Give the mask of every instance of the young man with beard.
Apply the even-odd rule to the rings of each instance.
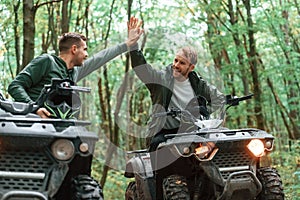
[[[8,92],[17,102],[34,103],[38,98],[44,86],[51,83],[51,78],[69,79],[75,82],[77,82],[94,71],[98,69],[117,56],[127,51],[134,46],[135,46],[141,34],[139,30],[135,28],[131,28],[129,36],[125,42],[103,50],[88,58],[87,47],[87,39],[84,35],[77,33],[63,33],[59,41],[59,56],[54,55],[44,54],[33,59],[16,77],[10,84],[8,88]],[[50,115],[49,111],[42,107],[37,110],[38,115],[43,118],[48,118]],[[132,17],[128,23],[128,27],[132,27],[135,26],[137,18]]]

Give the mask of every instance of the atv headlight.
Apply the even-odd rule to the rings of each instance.
[[[273,139],[267,139],[265,142],[265,147],[267,151],[271,151],[273,148]]]
[[[208,157],[208,156],[213,149],[214,149],[215,145],[213,142],[209,142],[205,143],[200,143],[198,147],[195,148],[195,154],[196,154],[198,158],[202,159]]]
[[[75,148],[73,143],[69,140],[65,139],[58,139],[52,144],[51,149],[53,154],[56,159],[64,161],[68,160],[73,156],[75,152]]]
[[[254,156],[258,157],[262,157],[264,155],[265,149],[264,144],[261,140],[257,139],[252,139],[254,140],[251,140],[247,146],[247,147]]]
[[[84,142],[80,144],[79,149],[82,153],[87,153],[89,151],[89,147],[88,143],[84,143]]]

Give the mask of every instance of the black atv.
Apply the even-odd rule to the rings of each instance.
[[[98,139],[96,134],[87,130],[86,127],[90,122],[77,120],[76,118],[68,119],[53,118],[43,119],[37,115],[32,113],[45,103],[52,103],[54,106],[62,101],[69,104],[68,108],[72,108],[72,100],[67,101],[68,97],[74,98],[78,92],[89,92],[88,88],[75,86],[73,82],[68,80],[57,80],[53,79],[51,85],[46,85],[38,101],[40,105],[14,102],[0,96],[0,200],[61,200],[78,200],[89,199],[102,200],[103,196],[102,189],[96,180],[91,177],[91,166],[95,144]],[[77,102],[75,109],[78,109],[80,102]],[[48,98],[56,96],[50,102]]]
[[[156,151],[150,152],[143,150],[128,152],[131,155],[135,155],[127,162],[125,176],[136,180],[130,183],[126,189],[125,200],[149,200],[153,199],[178,200],[249,200],[257,199],[262,200],[283,200],[284,196],[282,182],[278,173],[273,167],[262,167],[260,161],[261,157],[272,151],[274,137],[264,131],[252,128],[238,129],[229,129],[222,126],[226,110],[224,105],[216,119],[212,119],[207,110],[206,103],[202,104],[186,110],[179,110],[173,109],[167,112],[155,114],[155,117],[162,117],[168,115],[175,117],[180,117],[181,123],[178,133],[170,134],[166,135],[167,140],[159,145]],[[252,94],[241,98],[233,98],[227,95],[226,102],[227,108],[238,105],[240,101],[252,98]],[[193,102],[205,102],[201,96]],[[192,102],[191,105],[197,105]]]

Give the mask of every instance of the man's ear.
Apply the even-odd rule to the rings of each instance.
[[[195,67],[194,63],[193,65],[192,63],[190,66],[190,71],[193,71]]]
[[[76,45],[72,45],[71,47],[71,51],[74,55],[77,50],[77,46]]]

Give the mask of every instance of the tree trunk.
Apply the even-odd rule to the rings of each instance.
[[[35,26],[35,20],[36,8],[34,4],[33,0],[23,0],[23,51],[22,64],[21,68],[17,72],[21,71],[34,57],[34,46]]]
[[[106,96],[107,113],[108,125],[109,137],[110,139],[109,146],[108,150],[106,154],[106,159],[100,184],[104,187],[106,180],[109,168],[110,163],[112,159],[113,155],[116,151],[115,144],[117,144],[119,142],[114,140],[119,137],[117,136],[118,132],[118,127],[115,127],[115,131],[113,131],[113,124],[111,115],[110,96],[110,89],[108,81],[108,77],[106,69],[104,68],[104,80]],[[115,1],[116,0],[113,0],[111,5],[110,14],[109,18],[110,18],[109,22],[108,27],[105,38],[105,48],[107,48],[107,42],[111,26],[112,18],[112,12],[114,7]]]
[[[15,19],[14,28],[15,44],[16,63],[17,67],[16,73],[17,75],[20,71],[20,34],[18,29],[19,25],[19,18],[18,11],[21,3],[20,0],[18,0],[16,4],[13,5],[14,13],[14,21]],[[12,78],[14,78],[13,76]]]
[[[63,0],[62,4],[62,8],[61,13],[62,13],[61,26],[61,32],[64,33],[68,32],[69,30],[69,23],[70,19],[69,21],[68,8],[69,0]]]
[[[229,0],[227,6],[228,4],[228,12],[230,19],[230,21],[229,19],[232,28],[231,31],[234,43],[236,48],[235,48],[237,53],[238,63],[240,67],[242,82],[243,84],[244,94],[247,95],[249,94],[249,83],[248,76],[245,64],[245,60],[242,53],[240,51],[242,44],[238,30],[239,29],[235,30],[234,26],[235,27],[238,21],[239,12],[238,9],[239,9],[238,7],[236,13],[233,8],[234,7],[232,2],[233,1]],[[253,125],[253,120],[250,118],[252,117],[248,115],[247,118],[247,125],[248,127],[252,127]],[[246,113],[251,113],[250,106],[248,106],[247,109]]]
[[[248,34],[249,48],[248,57],[251,71],[252,75],[252,79],[254,90],[254,98],[255,102],[254,109],[257,123],[257,127],[264,130],[265,128],[263,113],[262,111],[261,98],[262,93],[260,83],[258,72],[259,63],[258,62],[257,58],[256,45],[254,37],[254,30],[251,12],[250,0],[243,0],[243,2],[247,11]]]
[[[273,84],[269,78],[268,77],[267,82],[271,90],[273,95],[276,102],[279,106],[280,110],[280,114],[284,123],[284,125],[285,125],[287,129],[289,134],[289,138],[292,139],[297,139],[292,130],[290,129],[286,115],[290,116],[289,115],[289,114],[287,110],[281,101],[273,86]],[[297,124],[291,123],[295,125],[293,127]],[[293,121],[293,120],[290,121],[294,122]],[[291,117],[289,118],[291,119]]]
[[[293,86],[299,84],[299,78],[295,76],[292,78],[284,78],[287,90],[287,96],[289,100],[290,101],[287,101],[289,105],[289,110],[290,110],[288,114],[290,121],[292,125],[292,129],[293,133],[289,133],[290,139],[299,139],[300,137],[300,123],[298,126],[295,122],[300,114],[299,103],[297,99],[300,93],[299,92],[299,86],[298,87],[298,92]],[[290,34],[290,30],[289,23],[280,26],[283,34],[284,34],[284,41],[286,46],[290,46],[290,44],[294,44],[291,46],[294,48],[294,52],[298,52],[299,54],[299,47],[297,43],[294,42],[296,41],[291,41],[292,38],[293,40],[293,35]],[[287,66],[293,66],[292,65],[291,61],[292,56],[290,55],[291,51],[284,49],[283,50],[285,55],[287,60],[286,59]],[[288,11],[284,10],[282,12],[282,16],[288,23],[289,21],[289,15]],[[292,69],[289,67],[287,70],[287,74],[294,74]]]

